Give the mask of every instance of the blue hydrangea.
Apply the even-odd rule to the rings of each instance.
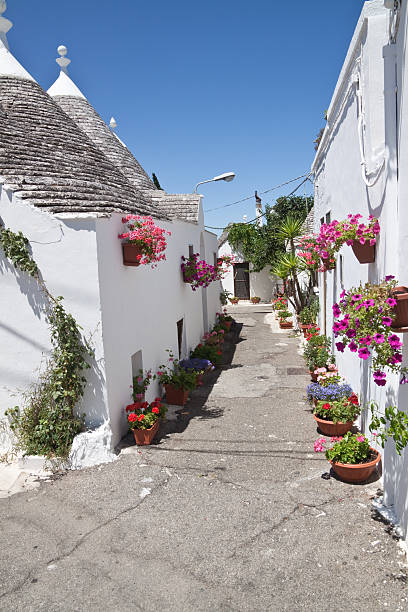
[[[317,383],[311,383],[307,388],[307,396],[309,400],[315,399],[318,401],[327,401],[327,402],[339,400],[344,397],[350,397],[353,392],[351,386],[348,384],[344,384],[332,383],[324,387]]]

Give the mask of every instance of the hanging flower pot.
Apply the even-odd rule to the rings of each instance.
[[[395,316],[392,322],[392,327],[397,328],[408,327],[408,287],[402,286],[396,286],[391,292],[392,297],[398,302],[394,308]]]
[[[134,438],[135,438],[136,445],[142,446],[143,445],[150,445],[155,436],[159,428],[159,420],[158,418],[151,428],[147,429],[133,429]]]
[[[189,395],[189,391],[187,390],[178,388],[171,384],[164,384],[165,391],[166,395],[166,400],[168,404],[175,405],[183,406],[187,403]]]
[[[335,423],[335,422],[323,419],[318,418],[314,413],[313,417],[315,420],[321,433],[328,436],[342,436],[346,433],[351,430],[353,425],[353,421],[348,421],[344,423],[340,422]]]
[[[363,264],[372,263],[375,261],[375,252],[376,248],[375,244],[370,246],[370,241],[368,240],[362,245],[358,239],[354,239],[352,245],[352,249],[355,255],[359,262]]]
[[[141,259],[143,255],[143,250],[141,246],[136,244],[126,243],[122,243],[123,257],[123,264],[126,266],[139,266]]]

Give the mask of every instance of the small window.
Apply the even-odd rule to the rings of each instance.
[[[183,319],[177,321],[177,327],[178,347],[178,354],[180,360],[182,355],[183,333]]]
[[[189,257],[192,257],[194,253],[194,245],[189,245]]]
[[[325,221],[323,216],[320,220],[320,224],[323,225]]]
[[[326,215],[326,224],[330,224],[331,220],[331,212],[328,212]]]

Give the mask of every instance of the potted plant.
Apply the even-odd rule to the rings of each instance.
[[[291,329],[293,326],[293,322],[291,321],[286,320],[292,316],[292,314],[287,310],[280,310],[279,313],[279,324],[280,328],[285,329]]]
[[[182,257],[181,268],[184,282],[190,284],[193,291],[195,291],[201,287],[205,288],[215,281],[220,280],[221,276],[219,267],[209,264],[204,260],[200,260],[200,255],[197,253],[192,255],[188,258]]]
[[[325,385],[324,386],[316,382],[311,382],[307,388],[307,396],[309,400],[316,404],[320,401],[328,403],[339,401],[343,398],[350,398],[353,394],[353,390],[349,384],[342,382],[330,382]]]
[[[208,359],[212,364],[217,365],[221,364],[222,358],[222,351],[217,346],[206,344],[201,343],[195,347],[195,349],[191,353],[190,357],[193,358]]]
[[[250,300],[253,304],[257,304],[259,303],[261,298],[257,296],[254,296],[250,298]]]
[[[354,254],[360,263],[371,263],[375,261],[375,248],[377,236],[380,232],[380,226],[378,220],[372,216],[369,217],[369,221],[367,225],[361,222],[362,215],[358,214],[349,214],[347,220],[338,223],[335,229],[335,233],[342,242],[352,247]]]
[[[239,298],[235,296],[229,298],[231,304],[238,304],[240,298]]]
[[[332,437],[333,446],[329,449],[325,449],[326,439],[322,438],[318,439],[314,444],[314,448],[315,452],[325,452],[326,457],[331,464],[336,475],[342,480],[348,483],[362,483],[368,480],[372,475],[381,459],[380,453],[370,446],[369,442],[363,434],[359,433],[355,434],[349,431],[342,437]]]
[[[134,433],[135,441],[137,445],[147,445],[151,443],[158,430],[160,417],[164,417],[167,409],[162,403],[160,398],[156,398],[152,403],[144,402],[136,402],[126,407],[127,418],[130,430]]]
[[[303,334],[305,338],[309,335],[309,331],[314,324],[315,326],[319,304],[318,300],[314,300],[311,305],[306,307],[299,313],[298,317]]]
[[[333,314],[335,321],[333,325],[334,336],[339,339],[336,344],[337,351],[344,352],[346,347],[352,352],[356,353],[360,359],[366,360],[371,356],[374,382],[380,386],[386,385],[386,369],[396,372],[401,371],[402,354],[401,349],[402,343],[391,327],[395,321],[395,308],[398,302],[392,294],[396,284],[393,276],[388,276],[379,284],[368,283],[341,293],[339,303],[333,304]]]
[[[127,241],[122,243],[123,259],[124,265],[128,266],[151,265],[153,268],[157,267],[158,262],[166,259],[165,253],[166,245],[166,233],[169,237],[171,233],[162,228],[156,226],[153,220],[150,216],[129,215],[121,219],[123,223],[127,225],[128,231],[118,235],[118,239],[124,239]]]
[[[231,328],[234,321],[233,317],[229,315],[228,314],[226,309],[224,309],[222,313],[216,313],[218,324],[225,332],[229,332]]]
[[[317,380],[317,376],[314,375],[314,372],[317,368],[326,367],[334,361],[330,348],[331,348],[331,339],[325,336],[315,333],[311,333],[307,338],[307,344],[304,349],[303,356],[312,378],[312,379]]]
[[[180,367],[179,360],[175,359],[174,356],[170,350],[168,350],[169,356],[168,365],[160,365],[156,376],[165,389],[166,396],[166,400],[168,404],[184,406],[188,399],[189,393],[192,390],[196,387],[196,374]]]
[[[215,345],[219,345],[223,343],[224,341],[224,333],[225,333],[223,329],[215,330],[215,329],[211,332],[205,333],[202,339],[205,344]]]
[[[180,367],[186,370],[186,371],[194,373],[196,377],[197,386],[201,386],[203,383],[203,378],[206,373],[214,369],[213,364],[208,359],[202,358],[189,358],[191,359],[186,359],[179,362]]]
[[[313,416],[322,434],[329,436],[340,436],[351,430],[353,423],[361,410],[357,396],[353,394],[349,397],[341,397],[340,399],[332,401],[326,401],[322,400],[318,401],[314,410]]]
[[[145,393],[151,381],[155,379],[155,375],[153,375],[151,370],[148,370],[145,374],[141,368],[137,376],[133,377],[133,390],[132,394],[134,402],[140,401],[144,401]]]

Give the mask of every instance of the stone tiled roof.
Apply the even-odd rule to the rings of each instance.
[[[314,207],[312,207],[306,218],[302,227],[302,233],[306,235],[314,233]]]
[[[125,177],[50,96],[35,82],[10,76],[0,76],[0,174],[9,188],[32,204],[51,212],[127,212],[139,214],[151,214],[151,199],[131,184]]]
[[[171,219],[175,218],[190,222],[197,223],[199,219],[201,197],[197,194],[169,194],[163,191],[157,190],[153,192],[150,192],[154,203],[158,208],[162,214],[166,214]]]
[[[221,247],[224,243],[228,241],[228,239],[229,229],[232,224],[231,222],[223,231],[221,235],[218,240],[218,247]]]
[[[140,190],[146,189],[153,190],[157,188],[137,160],[112,132],[91,104],[84,98],[76,96],[58,95],[53,97],[61,107],[86,134],[116,167],[125,175],[129,182]]]

